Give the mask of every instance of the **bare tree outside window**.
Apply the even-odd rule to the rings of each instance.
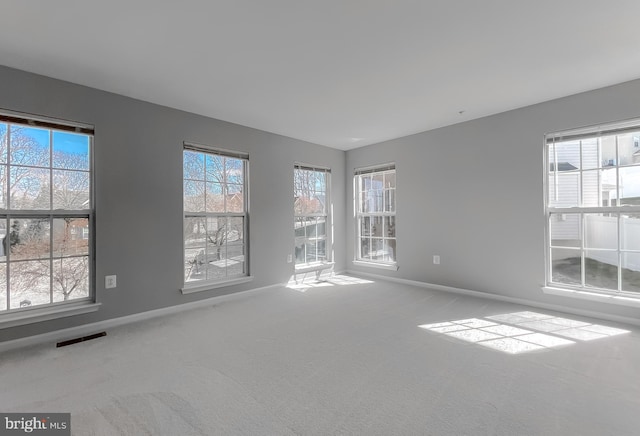
[[[246,159],[211,151],[196,150],[186,147],[183,153],[184,195],[184,206],[185,282],[212,281],[247,275],[245,234],[246,224]]]
[[[330,173],[329,170],[298,165],[294,165],[294,177],[295,261],[296,265],[310,264],[327,261],[327,225],[329,216],[328,191]]]

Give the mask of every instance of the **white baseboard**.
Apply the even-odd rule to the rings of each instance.
[[[505,296],[477,291],[434,284],[423,282],[356,271],[347,270],[347,274],[366,277],[386,281],[404,284],[440,291],[506,302],[571,314],[590,317],[633,325],[640,326],[640,319],[610,314],[602,312],[578,309],[570,307]]]
[[[72,338],[83,337],[91,334],[120,326],[189,310],[218,303],[229,301],[251,294],[282,286],[281,283],[240,292],[218,296],[196,301],[143,312],[88,324],[49,332],[8,341],[0,342],[0,353],[14,349],[46,343],[51,343],[58,342]]]

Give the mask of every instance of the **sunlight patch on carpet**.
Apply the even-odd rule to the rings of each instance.
[[[566,346],[581,342],[605,338],[630,332],[627,330],[534,312],[528,311],[522,311],[491,316],[419,325],[418,327],[465,341],[478,344],[489,348],[511,354],[517,354],[531,351],[548,349]]]

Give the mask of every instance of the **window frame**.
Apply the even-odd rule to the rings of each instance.
[[[353,181],[354,199],[355,235],[354,258],[353,263],[357,265],[368,266],[385,269],[394,270],[398,270],[397,253],[397,203],[396,199],[397,191],[397,170],[395,162],[365,167],[355,168]],[[387,219],[385,218],[393,218],[394,236],[390,238],[383,230],[382,241],[393,241],[393,260],[386,261],[362,256],[362,219],[366,217]],[[385,192],[388,189],[383,185],[382,204],[382,212],[366,212],[362,210],[362,176],[371,176],[377,174],[384,175],[388,173],[393,173],[395,181],[393,188],[393,210],[386,210],[386,203],[387,204]]]
[[[0,123],[7,125],[7,153],[10,153],[10,137],[12,126],[41,129],[47,131],[50,157],[47,166],[28,166],[12,164],[8,154],[6,163],[1,164],[11,172],[10,168],[28,168],[49,170],[50,189],[49,209],[14,209],[11,204],[9,182],[6,193],[8,204],[4,204],[0,210],[0,220],[5,221],[8,233],[11,220],[43,220],[49,224],[49,257],[40,259],[48,259],[50,268],[54,267],[55,260],[87,257],[87,296],[54,302],[54,279],[52,270],[48,273],[50,302],[11,309],[11,271],[10,264],[21,260],[11,260],[11,251],[7,251],[2,267],[7,268],[6,275],[6,308],[0,311],[0,328],[5,328],[96,311],[101,304],[96,303],[95,224],[95,127],[89,124],[6,110],[2,109],[0,113]],[[88,209],[74,209],[54,208],[54,171],[66,171],[87,173],[88,187]],[[87,254],[58,257],[54,255],[54,219],[87,219],[87,227],[82,227],[82,231],[87,233]],[[54,153],[54,144],[53,137],[56,132],[86,135],[88,144],[87,169],[76,169],[56,166],[53,159]],[[7,174],[7,183],[11,175]]]
[[[640,256],[640,250],[625,248],[621,227],[622,217],[629,214],[640,214],[640,205],[630,205],[620,204],[626,197],[621,196],[621,169],[634,168],[640,169],[640,162],[621,163],[620,135],[640,132],[640,119],[633,119],[547,134],[544,138],[543,196],[544,200],[544,234],[545,284],[542,289],[545,293],[631,306],[640,306],[640,292],[623,290],[623,257],[625,253],[634,253]],[[586,271],[586,260],[589,251],[596,253],[617,253],[617,289],[609,289],[587,284]],[[563,283],[553,280],[553,259],[552,252],[554,248],[579,252],[580,262],[580,283]],[[589,221],[589,216],[615,217],[616,239],[616,248],[610,248],[587,246]],[[570,246],[554,245],[552,241],[552,218],[557,216],[560,221],[567,219],[567,215],[574,215],[577,220],[577,231],[579,246]],[[551,206],[551,187],[558,187],[561,173],[575,174],[578,204],[566,206]],[[561,169],[555,144],[579,141],[579,167]],[[603,205],[602,180],[605,169],[615,171],[615,205],[611,204],[612,200],[608,194],[607,205]],[[585,191],[591,181],[585,177],[585,173],[598,176],[598,206],[585,205]],[[615,159],[604,164],[602,153],[602,139],[614,137]],[[585,163],[586,147],[589,140],[597,142],[597,160],[595,166]],[[631,148],[636,149],[633,135]],[[554,158],[551,157],[551,147],[553,147]]]
[[[236,151],[184,141],[182,151],[182,161],[183,175],[182,179],[183,221],[182,231],[183,235],[182,257],[183,273],[183,287],[179,290],[184,294],[205,291],[221,287],[248,282],[254,278],[250,275],[249,206],[249,153]],[[185,228],[187,220],[191,218],[221,218],[219,217],[234,218],[243,217],[243,269],[242,274],[226,275],[222,278],[187,281],[186,274],[186,248]],[[219,212],[187,212],[185,206],[185,195],[184,188],[186,180],[185,176],[184,157],[186,151],[221,157],[227,159],[236,159],[242,162],[243,179],[242,190],[243,212],[231,212],[227,211]],[[228,247],[228,242],[225,242],[224,247]],[[229,184],[225,180],[224,184]]]
[[[333,248],[332,241],[332,218],[331,195],[331,169],[325,167],[305,164],[296,162],[294,165],[294,253],[293,260],[295,269],[300,270],[331,264]],[[297,214],[295,206],[296,190],[296,170],[305,171],[311,171],[323,174],[325,178],[325,190],[324,213]],[[324,260],[317,260],[313,262],[303,262],[297,263],[297,258],[295,251],[297,247],[297,242],[302,238],[304,242],[308,239],[306,235],[302,237],[296,236],[295,232],[296,230],[295,225],[298,219],[305,218],[319,218],[324,217],[325,221],[325,233],[324,237],[325,245],[325,256]]]

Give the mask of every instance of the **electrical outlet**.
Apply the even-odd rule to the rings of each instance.
[[[440,256],[438,255],[434,255],[433,258],[433,264],[438,265],[440,264]]]
[[[109,276],[105,276],[105,288],[107,289],[116,288],[117,284],[117,276],[115,275],[107,275]]]
[[[292,263],[292,256],[293,255],[289,254],[287,256],[287,263]]]

